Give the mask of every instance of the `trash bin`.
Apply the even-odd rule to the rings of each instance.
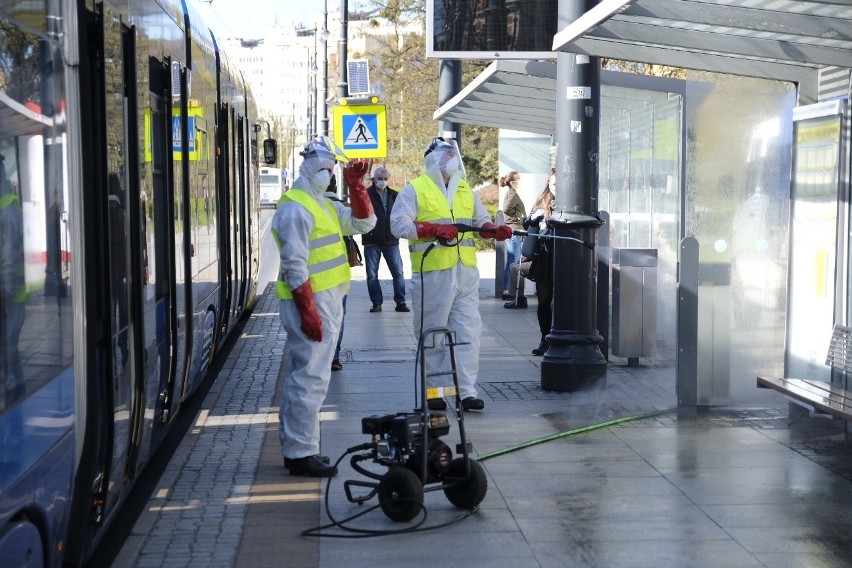
[[[638,366],[640,357],[649,357],[655,354],[656,340],[657,263],[657,249],[633,248],[612,248],[612,353],[617,356],[628,358],[628,366]]]

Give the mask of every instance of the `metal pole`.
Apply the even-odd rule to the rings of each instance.
[[[559,52],[557,56],[556,107],[556,210],[549,221],[557,236],[579,237],[583,241],[594,243],[597,229],[603,224],[598,215],[598,162],[600,94],[600,62],[598,58],[577,54]],[[589,387],[606,379],[607,363],[600,350],[603,339],[596,328],[597,265],[594,250],[569,241],[554,241],[554,289],[552,330],[546,338],[550,345],[541,365],[541,388],[553,391],[573,391]],[[564,28],[596,4],[596,0],[559,0],[559,29]]]
[[[347,44],[348,32],[348,0],[341,0],[340,7],[340,28],[338,62],[339,71],[338,78],[338,102],[348,96],[348,48]],[[348,198],[348,189],[344,183],[343,174],[343,166],[339,163],[337,177],[338,193],[344,201]]]
[[[461,60],[441,60],[439,71],[439,107],[458,93],[461,89]],[[454,138],[461,149],[461,125],[445,120],[440,120],[438,127],[439,135],[448,140]]]
[[[313,60],[311,57],[311,49],[310,45],[307,47],[308,53],[308,102],[307,106],[308,122],[305,126],[305,143],[306,145],[311,138],[311,131],[314,127],[314,108],[313,101],[311,98],[311,67],[313,67]]]
[[[339,40],[339,55],[338,59],[339,65],[338,94],[338,100],[342,99],[348,96],[348,74],[347,61],[348,57],[347,50],[348,22],[348,0],[341,0],[340,9],[340,26],[341,28]]]
[[[321,126],[319,130],[321,135],[327,136],[329,131],[328,124],[327,110],[328,88],[328,41],[329,37],[328,24],[328,10],[327,6],[328,0],[324,0],[323,21],[323,28],[321,32],[321,38],[323,46],[322,73],[322,82],[320,96],[320,120]]]
[[[312,133],[312,138],[316,136],[320,130],[319,111],[317,93],[318,52],[317,37],[318,30],[315,26],[313,36],[314,40],[313,63],[311,69],[311,83],[312,105],[313,120],[311,125]]]
[[[295,164],[295,158],[296,154],[295,150],[296,146],[296,135],[295,112],[295,104],[293,104],[293,111],[291,114],[291,154],[290,158],[291,162],[291,167],[289,181],[290,186],[292,187],[292,183],[296,177]]]

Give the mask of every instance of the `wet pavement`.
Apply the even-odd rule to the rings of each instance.
[[[579,393],[550,393],[539,388],[541,358],[529,353],[538,343],[534,296],[526,310],[506,310],[494,295],[493,254],[480,253],[480,292],[483,329],[479,386],[486,411],[466,413],[464,423],[473,451],[485,472],[489,490],[476,513],[464,518],[440,490],[425,493],[426,519],[417,531],[412,523],[393,523],[378,508],[346,524],[354,533],[331,527],[322,532],[348,537],[363,537],[363,531],[411,531],[368,538],[304,537],[302,531],[327,523],[325,481],[289,476],[283,467],[277,435],[277,385],[287,370],[280,365],[287,340],[278,323],[277,302],[268,291],[263,294],[189,431],[173,457],[114,565],[118,566],[373,567],[377,566],[552,567],[734,567],[851,566],[852,558],[852,453],[844,443],[841,422],[817,415],[789,424],[785,400],[758,408],[716,408],[692,417],[677,417],[673,350],[662,349],[660,356],[629,368],[626,360],[611,358],[605,383],[593,390]],[[416,343],[411,314],[393,312],[391,281],[382,264],[385,311],[372,314],[362,268],[354,268],[343,342],[343,370],[334,373],[322,417],[322,452],[335,460],[348,448],[370,440],[361,431],[362,417],[411,411],[415,405],[414,379]],[[328,490],[328,507],[337,520],[359,513],[377,504],[376,498],[361,506],[348,502],[342,485],[345,480],[365,480],[344,459]],[[442,438],[454,451],[460,435],[451,412],[451,432]]]

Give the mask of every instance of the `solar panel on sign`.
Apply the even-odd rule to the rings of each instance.
[[[349,96],[366,94],[370,94],[369,77],[369,68],[367,60],[347,60],[348,76],[348,82],[349,86],[348,91]]]

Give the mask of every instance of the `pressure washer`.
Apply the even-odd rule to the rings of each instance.
[[[456,334],[447,328],[432,328],[421,332],[418,345],[419,379],[419,405],[414,411],[364,417],[361,422],[362,433],[371,436],[371,441],[347,449],[335,465],[349,455],[352,469],[370,480],[346,480],[343,485],[348,502],[361,505],[377,496],[382,512],[393,521],[409,522],[422,512],[422,518],[413,526],[397,530],[373,530],[348,527],[345,523],[369,512],[372,508],[341,521],[334,519],[329,506],[330,477],[326,486],[326,507],[331,523],[303,531],[304,536],[345,536],[340,534],[324,533],[324,529],[336,527],[357,535],[348,538],[367,537],[440,528],[458,521],[475,512],[487,494],[487,479],[484,467],[470,456],[472,447],[466,436],[464,424],[464,407],[461,399],[455,358]],[[466,515],[444,524],[418,529],[425,520],[424,493],[442,490],[446,497],[455,507],[469,511]],[[455,445],[455,453],[442,438],[450,433],[451,426],[447,414],[428,409],[428,400],[454,397],[460,441]],[[449,349],[450,371],[433,371],[427,368],[427,351],[436,349]],[[427,378],[450,375],[453,386],[427,387]],[[459,232],[496,233],[496,228],[484,229],[464,224],[453,224]],[[595,244],[573,237],[549,235],[537,235],[541,238],[575,241],[593,250]],[[455,246],[457,241],[438,239],[424,251],[423,260],[435,246]],[[384,473],[378,473],[367,468],[366,461],[385,468]],[[513,230],[513,235],[527,237],[527,231]],[[357,496],[355,488],[369,490]]]
[[[385,515],[394,521],[403,522],[412,520],[423,508],[424,493],[442,490],[450,503],[461,509],[475,509],[484,498],[487,491],[487,479],[483,466],[470,457],[471,445],[467,440],[464,428],[464,409],[461,401],[455,361],[455,333],[445,328],[432,328],[422,334],[420,345],[420,406],[413,412],[369,416],[362,419],[362,433],[372,436],[371,442],[362,446],[368,452],[352,455],[350,462],[351,468],[373,481],[348,480],[343,483],[348,501],[360,505],[376,496]],[[460,441],[455,447],[455,454],[441,438],[450,433],[450,423],[447,414],[428,410],[428,400],[454,396]],[[426,366],[426,352],[433,349],[448,349],[451,371],[430,373]],[[453,383],[451,387],[426,387],[426,378],[451,375]],[[362,466],[366,460],[388,468],[384,474],[379,474]],[[354,495],[352,488],[367,488],[369,492],[362,495]]]

